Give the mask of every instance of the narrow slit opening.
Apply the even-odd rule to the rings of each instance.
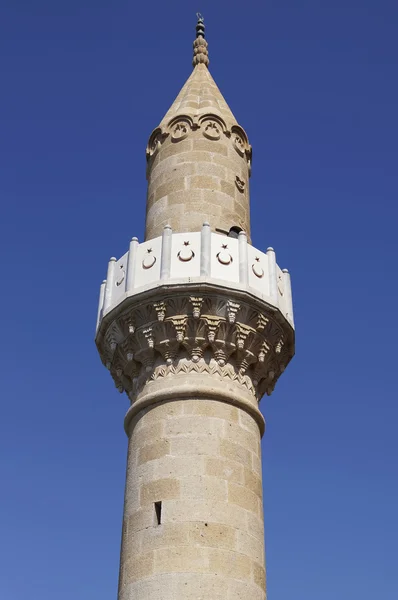
[[[160,525],[161,523],[162,502],[160,501],[154,503],[155,510],[156,520],[157,525]]]

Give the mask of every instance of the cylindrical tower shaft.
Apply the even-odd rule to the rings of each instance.
[[[265,594],[264,543],[262,500],[260,432],[257,421],[244,410],[219,400],[191,399],[159,402],[144,409],[128,424],[129,443],[120,574],[119,600],[166,600],[203,598],[236,600],[249,597],[253,600],[264,600]]]

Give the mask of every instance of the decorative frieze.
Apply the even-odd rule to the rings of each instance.
[[[204,137],[210,140],[217,141],[223,138],[229,140],[235,150],[241,157],[245,157],[248,163],[250,171],[252,151],[248,138],[243,128],[236,124],[229,128],[226,122],[218,115],[210,113],[193,117],[185,114],[179,115],[171,119],[166,126],[156,128],[152,133],[147,144],[146,155],[148,161],[155,156],[169,135],[173,143],[177,143],[185,139],[194,131],[200,129]],[[236,183],[239,191],[243,192],[245,187],[245,182],[237,176]]]
[[[227,380],[248,391],[259,400],[264,393],[270,394],[294,352],[293,330],[277,311],[265,306],[260,309],[247,300],[233,301],[224,293],[192,296],[181,288],[166,297],[144,302],[131,298],[112,320],[112,314],[102,323],[96,339],[101,358],[108,368],[119,391],[126,391],[133,403],[137,394],[153,381],[166,377],[176,377],[190,373],[199,373],[222,380]]]

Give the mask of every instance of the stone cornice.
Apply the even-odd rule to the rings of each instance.
[[[102,319],[96,340],[102,361],[109,369],[119,391],[126,391],[133,403],[137,397],[154,382],[167,379],[171,384],[189,374],[193,382],[195,376],[206,377],[218,382],[227,382],[239,391],[258,400],[266,393],[271,393],[278,378],[294,354],[294,331],[278,309],[242,291],[238,293],[234,290],[232,300],[228,290],[209,285],[201,287],[186,285],[162,286],[155,292],[151,290],[149,299],[144,293],[128,298]]]

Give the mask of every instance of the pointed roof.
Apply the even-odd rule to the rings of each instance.
[[[208,44],[204,37],[204,26],[203,17],[198,13],[198,22],[196,28],[197,36],[193,44],[194,50],[193,62],[194,70],[182,88],[180,92],[161,122],[160,127],[166,126],[171,119],[179,115],[187,115],[195,117],[205,114],[212,113],[217,115],[224,119],[228,125],[236,124],[236,120],[209,71],[208,68],[209,61],[207,48]]]

